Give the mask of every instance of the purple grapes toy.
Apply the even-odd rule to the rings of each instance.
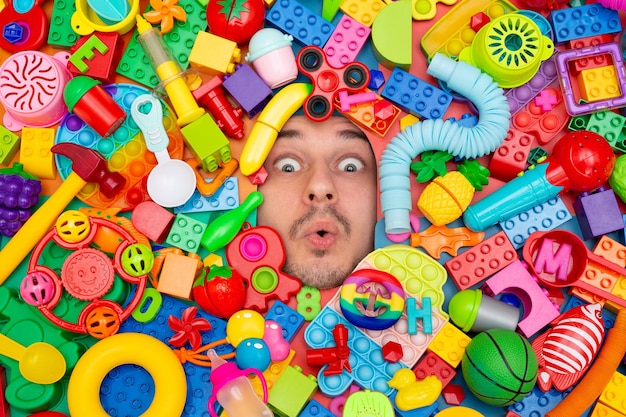
[[[16,162],[10,168],[0,169],[0,233],[11,238],[31,215],[33,207],[38,203],[41,190],[41,183],[37,178],[23,170],[23,165]]]

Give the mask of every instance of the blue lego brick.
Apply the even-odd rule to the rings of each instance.
[[[351,374],[344,371],[341,375],[323,376],[326,366],[322,367],[317,377],[317,381],[321,392],[332,397],[340,395],[348,389],[353,383],[365,389],[380,391],[386,395],[390,395],[394,390],[387,383],[399,368],[406,366],[398,362],[394,363],[387,362],[383,357],[381,346],[368,337],[359,329],[327,305],[309,325],[305,331],[304,336],[306,344],[311,348],[335,347],[332,331],[336,324],[344,324],[348,330],[348,346],[350,350],[349,362],[352,368]]]
[[[124,366],[114,369],[120,373],[108,374],[102,385],[114,393],[121,392],[125,395],[101,395],[103,407],[111,416],[123,416],[140,415],[135,408],[138,400],[143,405],[149,405],[154,393],[154,385],[152,381],[147,381],[144,375],[146,371],[142,368],[130,366]],[[141,323],[130,317],[120,326],[120,332],[136,332],[148,334],[165,343],[175,334],[168,326],[168,316],[173,315],[180,318],[183,312],[189,305],[182,301],[163,294],[163,304],[154,320],[146,323]],[[212,385],[209,378],[211,370],[207,367],[202,367],[186,362],[183,366],[187,379],[187,394],[186,403],[181,417],[193,417],[203,415],[206,411],[208,401],[212,393]],[[203,345],[226,338],[226,322],[198,309],[197,316],[208,320],[212,326],[212,330],[202,333],[202,341]],[[220,355],[232,352],[233,348],[228,344],[216,346],[215,351]]]
[[[561,402],[566,395],[571,389],[564,392],[560,392],[553,389],[547,392],[542,392],[536,385],[529,395],[524,398],[520,401],[508,407],[508,410],[512,411],[521,417],[528,417],[543,416],[556,405]]]
[[[324,19],[319,14],[315,13],[296,0],[278,0],[266,14],[266,20],[269,24],[286,33],[292,35],[295,40],[304,46],[310,45],[314,45],[322,48],[326,43],[335,29],[336,25],[331,23]]]
[[[546,231],[554,229],[570,220],[572,216],[563,202],[561,198],[557,196],[522,213],[499,223],[501,227],[511,242],[515,249],[521,248],[532,232],[537,231]]]
[[[389,397],[391,402],[394,407],[395,415],[397,417],[429,417],[436,414],[439,410],[439,404],[435,401],[433,404],[409,410],[401,410],[396,406],[395,402],[395,398],[397,395],[397,391],[394,391],[392,395]]]
[[[478,119],[477,116],[473,115],[470,113],[466,113],[462,115],[461,119],[457,120],[454,116],[446,120],[448,120],[452,121],[461,126],[467,127],[470,128],[474,126],[478,123]]]
[[[234,209],[240,205],[238,182],[238,177],[229,177],[219,189],[211,197],[204,197],[196,190],[190,199],[184,205],[174,208],[174,213],[191,213],[217,211],[224,211]]]
[[[395,67],[380,95],[395,104],[405,112],[428,119],[442,118],[451,103],[453,96],[429,83],[397,67]]]
[[[573,308],[577,307],[581,305],[586,305],[590,303],[581,299],[575,296],[570,296],[566,303],[562,305],[560,312],[563,313]],[[616,319],[616,314],[608,310],[603,308],[602,311],[602,315],[604,322],[604,326],[606,330],[608,330],[613,327]]]
[[[565,42],[576,39],[598,35],[619,33],[622,29],[619,16],[617,10],[608,9],[596,3],[580,6],[560,9],[552,11],[550,16],[554,30],[557,42]]]
[[[335,415],[329,410],[317,401],[312,398],[298,415],[298,417],[335,417]]]
[[[266,320],[272,320],[278,323],[282,328],[282,333],[285,340],[291,342],[304,323],[304,317],[296,311],[284,303],[276,299],[271,308],[266,312],[265,317]]]

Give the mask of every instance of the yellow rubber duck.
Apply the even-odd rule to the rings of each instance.
[[[407,368],[400,368],[394,375],[392,379],[387,384],[398,391],[395,399],[395,403],[398,409],[405,411],[427,406],[435,402],[441,393],[443,387],[441,381],[436,377],[432,375],[418,381],[413,371]]]

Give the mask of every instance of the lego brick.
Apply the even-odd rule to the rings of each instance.
[[[237,66],[235,71],[231,74],[223,78],[223,87],[230,95],[241,107],[246,113],[251,118],[260,112],[272,97],[272,91],[259,75],[247,64],[242,64]]]
[[[340,68],[356,60],[357,56],[360,52],[368,38],[371,31],[370,27],[365,26],[344,14],[341,18],[330,37],[322,49],[326,53],[327,62],[333,67]]]
[[[461,119],[457,119],[453,117],[446,119],[452,121],[461,126],[467,127],[470,128],[474,126],[478,123],[478,117],[470,113],[464,113],[461,117]]]
[[[200,30],[204,30],[207,26],[206,15],[206,8],[201,6],[197,0],[179,0],[178,6],[183,7],[186,13],[186,21],[182,24],[175,24],[173,29],[167,33],[163,34],[163,39],[183,71],[189,67],[189,53],[196,37]],[[139,31],[135,30],[117,67],[116,72],[140,84],[153,88],[158,84],[159,80],[147,56],[137,40]],[[150,11],[152,7],[148,6],[145,11]]]
[[[522,417],[544,416],[550,410],[560,403],[570,390],[564,392],[560,392],[553,389],[547,392],[543,392],[538,386],[535,386],[529,395],[518,402],[509,406],[508,410],[513,412]]]
[[[167,237],[174,221],[175,216],[163,207],[151,201],[146,201],[137,205],[133,210],[131,220],[137,230],[151,240],[157,243],[163,243]]]
[[[351,107],[349,112],[343,113],[343,115],[367,131],[372,132],[381,137],[385,137],[400,115],[401,110],[390,102],[378,95],[373,103],[362,103]],[[377,115],[380,106],[392,112],[389,116],[383,119]],[[340,110],[341,106],[337,96],[334,103],[335,109]]]
[[[626,376],[618,371],[615,371],[609,383],[605,387],[598,400],[601,403],[609,407],[620,414],[626,414]]]
[[[399,68],[394,69],[380,95],[395,104],[406,112],[429,119],[435,119],[443,117],[452,100],[452,96],[444,91]]]
[[[7,384],[6,373],[4,367],[0,367],[0,417],[10,417],[10,406],[5,397],[5,389]]]
[[[456,368],[461,362],[466,347],[471,340],[471,338],[451,323],[446,322],[441,330],[434,338],[428,346],[428,350],[436,354],[452,367]]]
[[[518,260],[500,271],[494,275],[485,282],[485,291],[494,296],[503,293],[513,294],[522,302],[523,308],[523,316],[517,326],[520,333],[529,338],[558,316],[559,312],[522,263]]]
[[[335,25],[325,20],[319,15],[295,0],[277,0],[271,8],[266,14],[266,20],[269,24],[290,35],[303,46],[310,45],[314,45],[320,48],[324,46],[335,29]]]
[[[598,68],[613,64],[610,55],[604,54],[600,54],[573,60],[570,64],[573,75],[580,75],[581,72],[586,70]]]
[[[72,30],[71,17],[76,11],[76,0],[69,0],[67,1],[54,1],[50,19],[50,24],[47,41],[48,45],[55,47],[65,48],[69,48],[76,43],[80,36]]]
[[[320,403],[314,399],[311,399],[306,405],[302,411],[300,412],[299,417],[336,417],[330,410],[325,407]]]
[[[395,400],[397,395],[397,391],[394,392],[389,398],[394,408],[394,415],[398,417],[428,417],[435,416],[439,409],[439,403],[436,401],[429,405],[412,409],[406,410],[401,410],[396,404]]]
[[[493,154],[488,167],[490,175],[505,182],[510,181],[527,168],[527,161],[530,150],[534,144],[534,136],[526,132],[511,128],[508,132],[502,144],[497,148]]]
[[[291,348],[287,357],[283,361],[277,362],[272,362],[268,368],[263,373],[268,392],[271,390],[282,374],[292,362],[296,352]],[[263,395],[263,387],[260,379],[256,375],[252,375],[250,379],[254,390],[261,399]]]
[[[161,271],[159,275],[157,290],[161,293],[188,300],[190,299],[191,290],[198,268],[199,264],[198,260],[187,256],[172,253],[168,253],[165,257]]]
[[[626,277],[620,276],[611,290],[611,294],[626,300]],[[604,306],[614,312],[618,311],[622,307],[613,305],[613,302],[607,301]]]
[[[531,165],[535,165],[539,163],[544,162],[545,160],[548,156],[548,152],[544,149],[541,147],[535,147],[533,148],[532,148],[527,159],[527,162]]]
[[[509,239],[515,249],[521,248],[530,234],[536,231],[546,231],[554,229],[570,220],[572,216],[560,197],[558,196],[536,206],[499,224]]]
[[[623,414],[604,404],[600,402],[597,402],[594,407],[592,411],[587,417],[624,417],[626,414]]]
[[[191,197],[183,206],[175,207],[174,210],[175,213],[191,213],[200,212],[223,211],[234,209],[240,205],[238,179],[237,177],[229,177],[219,189],[216,193],[209,197],[203,196],[196,190]]]
[[[340,9],[347,15],[364,25],[368,27],[372,26],[372,25],[380,11],[386,6],[386,3],[381,0],[345,0],[340,4]]]
[[[281,375],[274,385],[268,396],[268,405],[279,417],[297,417],[306,404],[316,391],[317,387],[316,378],[312,375],[304,375],[301,368],[297,366],[288,366]]]
[[[445,387],[452,381],[456,374],[455,368],[447,362],[442,359],[439,355],[432,351],[428,351],[413,369],[414,372],[418,380],[424,379],[426,377],[432,375],[436,376],[442,383],[442,386]]]
[[[553,25],[556,42],[566,42],[575,39],[606,34],[613,34],[621,32],[621,25],[618,13],[614,10],[606,8],[599,4],[589,4],[587,5],[553,10],[550,15],[550,19]]]
[[[607,189],[601,188],[593,193],[584,192],[580,194],[573,203],[573,207],[579,224],[581,229],[582,235],[585,240],[600,236],[615,231],[625,228],[615,193],[612,189]]]
[[[75,75],[85,75],[105,83],[114,83],[116,75],[115,70],[121,58],[124,51],[124,45],[121,37],[117,32],[104,33],[98,32],[88,37],[81,37],[71,49],[72,55],[67,66],[69,71]]]
[[[0,165],[9,165],[11,161],[17,153],[19,149],[20,145],[20,137],[15,134],[4,127],[0,125]]]
[[[207,224],[182,213],[178,213],[175,218],[165,243],[171,246],[179,248],[187,252],[196,253],[200,247],[200,241],[207,227]]]
[[[304,317],[296,311],[281,301],[279,300],[275,300],[271,307],[265,314],[265,320],[272,320],[276,322],[281,326],[284,339],[291,342],[304,323]]]
[[[508,89],[505,93],[512,115],[529,103],[545,88],[557,80],[558,76],[556,65],[556,58],[557,52],[541,63],[537,72],[529,82],[518,87]]]
[[[55,133],[55,128],[33,128],[26,127],[22,128],[20,155],[20,161],[24,166],[24,170],[40,179],[54,179],[56,176],[56,167],[54,161],[54,155],[50,149],[54,145]]]
[[[626,117],[611,111],[598,111],[589,115],[586,124],[584,125],[584,129],[597,133],[604,137],[614,150],[622,152],[626,149],[624,145],[625,136],[624,131],[626,128]]]
[[[588,102],[614,99],[619,97],[622,93],[615,71],[614,65],[608,65],[600,67],[582,70],[577,76],[577,79],[581,97]]]
[[[211,32],[199,31],[189,54],[189,62],[190,66],[204,73],[215,76],[219,75],[230,74],[235,71],[235,65],[241,61],[241,52],[236,43],[230,40],[216,35]],[[211,50],[211,54],[206,52]]]
[[[477,245],[445,262],[444,264],[455,284],[459,290],[464,290],[478,283],[499,271],[519,259],[516,251],[504,232],[500,231],[494,235]]]
[[[217,170],[220,163],[230,161],[232,158],[228,139],[209,115],[205,113],[204,115],[182,128],[181,132],[185,139],[187,145],[202,164],[203,169],[210,172]],[[207,137],[212,139],[210,141],[206,140]]]

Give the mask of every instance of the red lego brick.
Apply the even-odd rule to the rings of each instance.
[[[382,346],[382,350],[383,358],[387,361],[392,363],[396,363],[401,359],[403,355],[403,351],[402,346],[398,343],[393,341],[389,341]]]
[[[465,398],[465,393],[463,387],[459,385],[455,384],[448,384],[442,391],[442,395],[447,404],[455,406],[459,406]]]
[[[470,22],[470,28],[475,32],[477,32],[485,25],[490,22],[490,19],[488,15],[487,15],[483,12],[479,12],[471,17]]]
[[[6,386],[6,373],[4,367],[0,366],[0,417],[10,417],[10,407],[8,403],[4,394]]]
[[[504,141],[496,150],[493,155],[488,167],[491,176],[504,181],[509,181],[517,176],[520,172],[524,171],[527,165],[527,159],[531,149],[534,145],[534,137],[527,133],[511,128],[508,132]]]
[[[519,259],[517,252],[507,237],[503,230],[470,249],[451,259],[444,264],[455,284],[459,290],[464,290],[484,280]]]
[[[418,380],[424,379],[428,376],[434,375],[442,382],[442,386],[445,388],[456,375],[456,371],[453,367],[432,351],[427,351],[423,357],[413,369],[413,370]]]
[[[91,48],[87,51],[83,51],[82,56],[77,56],[70,59],[67,64],[68,70],[74,75],[85,75],[100,81],[105,84],[115,83],[116,75],[116,69],[121,59],[124,52],[124,45],[122,37],[116,32],[95,32],[91,35],[82,37],[78,39],[76,43],[70,50],[73,55],[87,42],[94,43],[94,41],[105,45],[106,52],[102,53],[95,48]],[[85,72],[81,71],[72,61],[76,60],[81,60],[88,68]],[[92,39],[90,42],[91,37],[96,37],[97,39]]]
[[[583,70],[604,66],[612,64],[612,60],[609,54],[599,54],[594,56],[577,59],[570,62],[570,69],[573,74],[577,74]],[[575,49],[587,47],[591,47],[614,41],[613,35],[608,34],[602,34],[604,35],[593,36],[577,39],[569,40],[569,49]]]

